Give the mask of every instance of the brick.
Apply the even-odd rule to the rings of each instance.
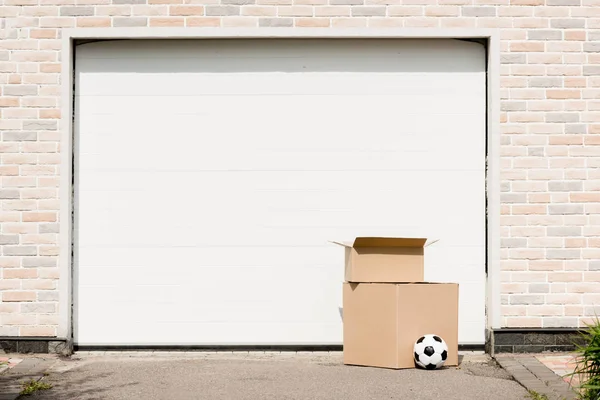
[[[555,123],[560,123],[579,122],[579,115],[576,113],[546,113],[546,117],[545,118],[546,122]]]
[[[516,295],[510,295],[510,305],[539,305],[544,304],[544,295],[520,295],[522,294]]]
[[[546,258],[551,260],[554,259],[580,259],[582,254],[581,255],[581,250],[577,249],[546,249]]]
[[[41,301],[58,301],[59,299],[59,293],[55,291],[42,291],[38,292],[38,300]],[[40,318],[40,323],[43,323],[41,319]]]
[[[386,16],[386,8],[383,6],[359,6],[352,8],[352,15],[360,17],[379,16]]]
[[[554,19],[550,21],[552,28],[563,29],[572,29],[585,28],[585,19],[580,19],[570,18],[568,19]]]
[[[600,282],[572,282],[567,284],[567,292],[572,293],[579,293],[583,294],[592,293],[600,293]]]
[[[584,51],[587,52],[600,52],[600,42],[591,42],[589,43],[584,43],[583,48]]]
[[[529,293],[549,293],[550,291],[550,285],[546,283],[541,283],[539,284],[529,284],[529,288],[528,289]]]
[[[47,223],[43,224],[39,224],[39,232],[40,234],[51,233],[59,233],[59,224],[53,223]]]
[[[142,4],[146,4],[147,2],[147,0],[112,0],[112,3],[115,4],[119,5],[124,4],[122,5],[128,4],[126,5],[131,5],[138,4],[136,5]]]
[[[149,25],[151,27],[177,27],[184,26],[185,22],[184,18],[178,17],[156,17],[150,18]]]
[[[0,166],[0,176],[15,176],[19,175],[19,167],[17,166],[8,165],[6,166]]]
[[[57,259],[53,257],[43,257],[37,256],[39,257],[24,257],[22,260],[22,266],[25,268],[52,268],[57,266]]]
[[[19,199],[20,197],[20,192],[17,190],[0,190],[0,199]]]
[[[220,26],[220,19],[218,18],[204,17],[189,17],[187,18],[186,19],[186,26],[191,27],[216,27]]]
[[[37,255],[37,250],[36,246],[10,246],[6,245],[2,247],[3,255],[8,256],[33,256]]]
[[[465,6],[467,7],[462,7],[462,15],[469,17],[496,17],[496,7],[471,7]]]
[[[19,309],[19,305],[18,304],[10,303],[3,303],[5,304],[0,303],[0,314],[15,313],[17,313]]]
[[[587,65],[583,66],[583,75],[588,76],[595,76],[600,75],[600,66],[592,65]]]
[[[28,223],[4,223],[2,229],[4,233],[9,234],[16,234],[33,233],[37,233],[38,229],[36,224]]]
[[[114,17],[112,20],[113,27],[144,27],[148,25],[148,18],[142,17]]]
[[[23,129],[32,131],[39,130],[56,130],[58,126],[58,125],[57,121],[36,120],[38,121],[27,121],[23,122]]]
[[[259,21],[259,26],[262,27],[292,27],[293,25],[293,19],[291,18],[260,18]]]
[[[55,279],[55,280],[60,278],[60,272],[58,268],[44,268],[39,270],[40,274],[40,278],[47,279]]]
[[[295,26],[298,27],[318,27],[325,28],[330,26],[330,19],[328,18],[298,18],[296,19],[295,20]]]
[[[600,192],[583,192],[581,193],[571,193],[570,196],[570,201],[573,202],[600,202]]]
[[[36,141],[37,139],[37,132],[19,131],[17,132],[4,132],[2,135],[2,139],[5,141]]]
[[[51,290],[56,289],[57,279],[33,279],[31,280],[22,280],[22,288],[25,290]],[[39,303],[32,304],[31,309],[38,310],[33,312],[55,312],[55,309],[53,308],[49,311],[42,311],[50,307],[41,308]],[[26,313],[24,306],[22,306],[22,312]]]
[[[52,326],[36,326],[32,327],[24,326],[20,328],[21,336],[27,337],[28,336],[51,337],[56,336],[56,327]]]
[[[37,316],[33,315],[7,314],[9,315],[2,315],[0,320],[3,325],[36,325],[37,321]]]
[[[111,17],[85,17],[83,18],[77,18],[76,23],[76,27],[111,27]]]
[[[114,6],[102,6],[96,7],[96,16],[131,16],[131,7],[124,5],[116,5]]]
[[[60,15],[63,16],[93,16],[94,14],[94,8],[92,7],[62,6],[64,7],[60,7]]]
[[[0,99],[0,107],[18,107],[21,100],[17,97],[3,97],[1,98]]]
[[[535,77],[528,80],[528,86],[538,88],[552,88],[561,87],[563,83],[563,79],[559,77],[547,77],[539,78]]]
[[[4,245],[19,244],[19,236],[17,235],[0,235],[0,245]]]
[[[548,190],[555,192],[558,191],[564,191],[568,192],[573,191],[583,191],[583,181],[549,181],[548,184]]]
[[[423,7],[405,6],[397,6],[393,5],[388,7],[387,8],[387,12],[389,16],[422,16],[424,12]]]
[[[33,279],[38,277],[38,273],[37,269],[29,268],[16,268],[12,269],[8,269],[3,272],[3,279]]]
[[[542,318],[536,317],[514,317],[510,318],[506,318],[506,327],[510,328],[513,327],[529,327],[531,328],[542,327]],[[540,349],[541,350],[544,348]]]
[[[23,222],[56,222],[57,218],[56,213],[52,212],[26,212],[22,214]]]
[[[5,291],[1,293],[3,302],[28,302],[36,300],[36,293],[33,291]]]
[[[518,41],[514,41],[509,44],[510,51],[515,52],[541,52],[545,51],[545,46],[544,42],[538,42]]]
[[[537,29],[533,30],[527,32],[527,38],[530,40],[561,40],[563,33],[559,30],[541,30]]]
[[[325,7],[315,7],[315,16],[320,17],[345,16],[350,16],[351,10],[350,6],[329,6]],[[387,9],[390,12],[391,7]]]
[[[581,0],[546,0],[546,5],[549,6],[580,6],[581,4]]]
[[[504,64],[525,64],[526,62],[526,55],[524,54],[503,54],[499,57],[501,58],[501,63]]]
[[[546,295],[546,304],[581,304],[581,294],[574,294],[568,293],[570,294],[550,294]]]
[[[38,323],[41,325],[58,325],[59,323],[59,317],[56,315],[46,315],[42,314],[38,316]]]
[[[545,305],[543,306],[528,306],[527,311],[528,315],[535,316],[562,316],[564,311],[563,306],[555,305]]]
[[[227,6],[206,6],[205,12],[207,16],[231,16],[240,15],[240,6],[233,6],[229,5]],[[288,26],[292,26],[292,21],[290,18]],[[272,18],[271,20],[276,20],[276,18]],[[267,25],[269,26],[274,26],[276,25]],[[260,25],[260,20],[259,23]]]
[[[313,12],[313,7],[307,6],[282,6],[277,8],[277,12],[278,16],[282,17],[299,16],[312,16]]]
[[[184,6],[171,6],[169,10],[170,15],[175,16],[202,16],[204,13],[204,6],[194,5],[190,6],[189,4]],[[255,0],[227,0],[222,2],[222,4],[253,4]]]
[[[30,96],[38,94],[38,87],[35,85],[6,85],[3,89],[3,95],[10,96]]]

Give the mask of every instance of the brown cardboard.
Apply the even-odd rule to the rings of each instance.
[[[448,357],[444,366],[458,366],[458,284],[452,283],[344,283],[343,294],[343,354],[344,364],[380,367],[397,369],[414,368],[413,347],[416,340],[424,334],[437,334],[448,344]]]
[[[333,242],[345,247],[345,282],[374,282],[378,283],[387,282],[419,282],[424,280],[424,247],[432,243],[423,238],[357,237],[353,242]]]

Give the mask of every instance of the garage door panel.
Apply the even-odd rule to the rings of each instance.
[[[281,269],[310,267],[315,268],[332,268],[338,276],[340,272],[339,258],[343,255],[343,249],[331,244],[326,244],[318,246],[268,246],[269,251],[265,251],[265,246],[237,246],[233,245],[180,247],[175,250],[170,246],[158,246],[139,248],[128,246],[118,247],[80,246],[86,250],[79,253],[79,262],[95,269],[118,268],[137,268],[139,272],[153,262],[164,265],[188,265],[192,262],[195,267],[211,266],[216,267],[235,267],[244,266],[250,269],[254,267],[277,267]],[[113,261],[119,260],[118,264]]]
[[[328,241],[363,236],[426,236],[441,240],[426,250],[427,279],[460,282],[460,343],[483,343],[484,335],[485,273],[485,55],[482,45],[450,40],[414,41],[206,41],[91,43],[78,47],[76,65],[76,242],[75,337],[78,344],[341,344],[341,287],[344,250]]]
[[[316,72],[308,69],[302,73],[315,85],[306,86],[290,73],[235,73],[225,74],[221,71],[214,73],[206,73],[201,76],[197,74],[179,74],[166,78],[164,73],[121,74],[113,77],[91,74],[86,78],[77,81],[86,95],[79,98],[91,96],[132,97],[144,96],[161,97],[166,96],[173,97],[177,96],[176,102],[184,102],[190,96],[196,96],[195,100],[210,103],[210,97],[217,97],[216,101],[221,102],[226,98],[242,97],[246,99],[279,96],[302,97],[291,101],[296,102],[304,101],[303,96],[309,95],[338,98],[342,96],[353,96],[357,95],[380,96],[398,95],[424,101],[426,96],[453,95],[460,99],[464,99],[468,103],[451,106],[465,109],[468,104],[475,105],[469,95],[483,90],[467,88],[465,93],[456,91],[456,83],[447,82],[447,73],[430,73],[424,74],[412,73],[410,82],[396,79],[397,73],[376,73],[365,77],[365,73],[325,72]],[[456,79],[463,83],[477,82],[479,76],[457,74]],[[202,65],[198,64],[195,68],[201,69]],[[479,72],[484,73],[484,66]]]
[[[294,195],[309,195],[315,192],[325,194],[332,192],[351,193],[355,191],[390,193],[404,187],[413,188],[412,184],[418,183],[419,187],[435,189],[437,184],[442,185],[439,193],[448,194],[447,188],[456,187],[461,191],[469,191],[463,197],[467,200],[473,195],[483,196],[469,181],[485,178],[484,171],[479,169],[472,171],[461,171],[460,175],[464,179],[456,179],[455,171],[442,170],[434,171],[422,170],[400,171],[257,171],[252,173],[243,171],[243,179],[237,179],[235,186],[243,189]],[[155,193],[178,187],[182,191],[196,191],[200,186],[215,187],[222,181],[224,187],[230,186],[236,178],[233,173],[237,171],[218,173],[196,174],[192,171],[152,169],[145,171],[137,171],[133,167],[116,175],[102,170],[87,169],[86,173],[91,179],[79,179],[78,183],[81,192],[92,191],[110,194],[146,191]],[[195,179],[202,179],[196,185],[192,185]],[[151,183],[160,183],[156,188],[151,187]],[[417,196],[406,197],[407,201]]]
[[[339,339],[343,334],[341,324],[337,323],[246,323],[208,323],[202,322],[160,323],[143,321],[139,323],[133,323],[129,318],[112,318],[114,325],[99,327],[95,329],[84,327],[79,327],[76,334],[84,339],[78,341],[79,345],[138,345],[148,337],[137,332],[151,332],[157,339],[152,342],[156,345],[173,345],[173,340],[164,339],[172,336],[177,331],[178,345],[197,345],[201,337],[212,337],[216,338],[211,345],[271,345],[275,343],[282,345],[336,345],[340,343]],[[126,324],[132,328],[123,332],[121,327]],[[243,340],[240,340],[240,332],[243,332]],[[197,335],[198,331],[202,331],[202,336]],[[114,339],[116,335],[120,336],[118,340]]]

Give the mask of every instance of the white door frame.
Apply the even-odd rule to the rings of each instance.
[[[372,29],[368,28],[352,29],[291,28],[110,28],[79,28],[62,30],[61,71],[61,136],[60,203],[59,268],[60,272],[59,291],[59,324],[57,332],[58,338],[73,341],[73,262],[72,258],[73,244],[73,145],[74,45],[79,40],[129,39],[280,39],[286,38],[295,39],[433,39],[482,39],[487,42],[487,135],[486,196],[487,202],[486,235],[487,274],[486,301],[487,339],[490,335],[490,330],[501,327],[500,290],[500,121],[499,116],[500,104],[500,60],[499,31],[495,29],[448,29],[428,28]]]

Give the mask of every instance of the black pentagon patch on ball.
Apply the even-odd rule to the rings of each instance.
[[[431,363],[427,365],[426,364],[426,369],[429,370],[431,370],[436,369],[436,365],[435,364],[431,364]]]
[[[442,343],[442,339],[438,336],[435,336],[434,334],[433,339],[436,341]]]
[[[419,356],[417,352],[414,352],[414,356],[415,360],[419,360]]]
[[[448,351],[444,350],[441,355],[443,361],[445,361],[447,358],[447,352]]]
[[[419,343],[423,342],[424,338],[425,337],[422,337],[418,339],[416,343],[418,344]]]
[[[432,356],[435,352],[434,348],[431,346],[426,346],[424,350],[424,354],[426,354],[428,356]]]

